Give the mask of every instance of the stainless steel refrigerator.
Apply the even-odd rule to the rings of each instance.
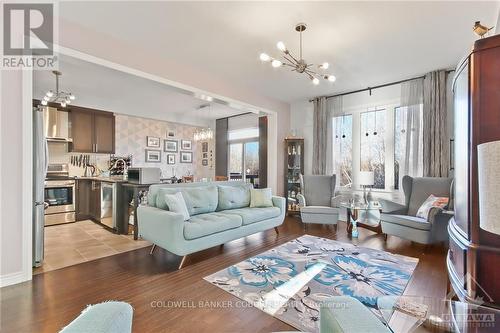
[[[44,212],[46,205],[44,201],[44,184],[47,172],[48,164],[48,148],[47,141],[44,134],[43,108],[34,108],[33,115],[33,149],[34,153],[33,160],[33,196],[34,200],[33,225],[33,266],[38,267],[42,265],[44,257]]]

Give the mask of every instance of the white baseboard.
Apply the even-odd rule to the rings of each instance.
[[[21,271],[12,273],[8,274],[2,275],[0,277],[0,288],[12,285],[31,280],[32,278],[31,274],[27,275],[25,272]]]

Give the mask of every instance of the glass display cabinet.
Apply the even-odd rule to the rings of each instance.
[[[285,173],[284,171],[285,178],[285,190],[287,213],[290,215],[298,214],[300,213],[297,199],[296,198],[297,194],[301,193],[300,179],[299,175],[304,173],[304,139],[300,138],[285,138]]]

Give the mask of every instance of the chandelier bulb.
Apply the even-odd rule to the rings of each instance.
[[[328,81],[333,82],[337,81],[336,80],[336,77],[333,75],[328,75]]]
[[[281,67],[282,66],[282,62],[278,60],[274,59],[271,63],[271,65],[275,68]]]
[[[45,106],[48,104],[46,100],[45,99],[41,101],[41,104]]]
[[[64,101],[59,104],[63,107],[66,107],[66,102]]]
[[[49,98],[53,96],[54,94],[52,90],[49,90],[46,94],[47,98],[48,96]]]
[[[48,102],[50,98],[48,96],[44,96],[43,99],[43,100]]]
[[[285,44],[281,41],[280,40],[277,44],[277,48],[281,51],[285,52],[287,50]]]
[[[70,100],[75,100],[76,98],[76,96],[72,94],[70,94],[69,97]]]
[[[260,56],[260,60],[264,62],[267,62],[271,60],[271,58],[268,54],[264,53],[261,53]]]
[[[325,62],[319,66],[320,68],[325,69],[325,70],[329,68],[329,63],[327,62]]]
[[[318,85],[320,82],[318,78],[314,78],[313,77],[312,82],[314,85]]]

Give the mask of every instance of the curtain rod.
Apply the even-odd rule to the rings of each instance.
[[[375,86],[357,90],[341,93],[332,95],[324,96],[327,99],[342,96],[358,93],[366,91],[369,91],[371,96],[371,91],[377,89],[386,87],[399,84],[410,81],[425,78],[425,74],[421,76],[392,82]],[[453,68],[452,70],[448,70],[447,69],[446,74],[448,74],[455,71]],[[309,102],[313,102],[315,100],[310,98]]]

